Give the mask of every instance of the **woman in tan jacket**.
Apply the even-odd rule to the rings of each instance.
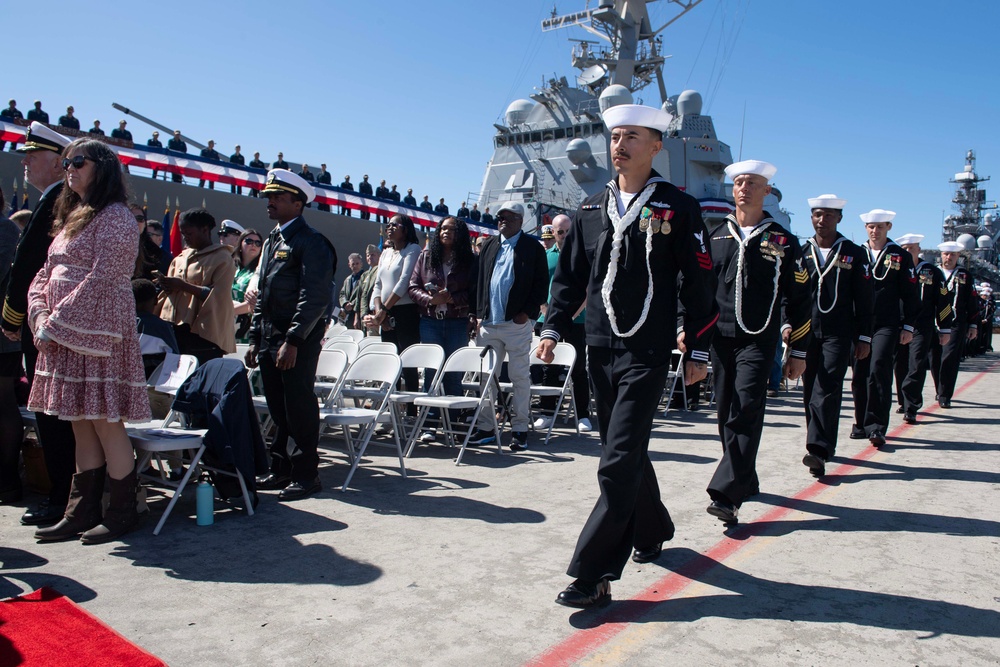
[[[183,213],[180,219],[180,231],[187,248],[172,261],[166,277],[160,276],[157,280],[163,291],[159,298],[157,314],[163,319],[174,324],[177,341],[182,354],[191,354],[197,357],[200,364],[235,351],[234,311],[231,292],[236,269],[229,246],[213,241],[212,233],[216,223],[214,217],[205,209],[192,209]]]

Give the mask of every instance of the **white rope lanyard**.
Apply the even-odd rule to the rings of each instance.
[[[871,273],[874,278],[879,281],[883,281],[889,274],[889,269],[888,265],[883,269],[883,273],[881,277],[877,275],[877,268],[881,263],[890,245],[887,243],[879,253],[871,265]],[[873,250],[866,242],[865,247],[870,260],[872,260],[872,254]]]
[[[960,269],[956,266],[949,277],[947,283],[948,290],[954,292],[953,297],[952,310],[955,315],[955,319],[957,324],[957,308],[959,292],[958,285],[955,283]]]
[[[649,183],[622,217],[618,212],[618,195],[612,190],[608,196],[607,213],[613,225],[612,245],[610,259],[610,264],[601,289],[602,298],[613,333],[622,339],[633,336],[646,321],[653,296],[653,280],[650,261],[653,233],[651,228],[646,228],[646,249],[645,258],[648,277],[648,288],[642,311],[636,324],[627,332],[621,332],[618,326],[617,320],[611,300],[611,296],[617,272],[623,238],[625,231],[639,215],[643,207],[651,197],[655,189],[655,183]]]
[[[831,248],[827,260],[827,264],[821,268],[815,245],[810,242],[810,249],[814,263],[817,268],[818,283],[817,288],[817,307],[820,313],[825,315],[831,312],[836,305],[839,297],[839,283],[840,269],[836,270],[833,301],[828,308],[824,309],[821,304],[823,283],[824,279],[836,264],[839,259],[839,248],[835,246]]]
[[[775,255],[775,268],[773,292],[768,316],[762,328],[756,331],[750,331],[743,321],[742,307],[744,283],[745,255],[749,242],[763,233],[769,225],[761,224],[743,239],[740,231],[732,220],[726,220],[731,232],[738,245],[737,270],[735,292],[735,313],[738,324],[743,331],[750,335],[759,335],[767,329],[772,318],[779,288],[780,267],[782,260],[782,255]]]

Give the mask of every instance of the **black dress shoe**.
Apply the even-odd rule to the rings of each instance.
[[[886,440],[883,434],[878,430],[874,430],[868,438],[872,446],[876,447],[880,447],[886,444]]]
[[[278,498],[282,501],[287,501],[301,499],[320,492],[322,487],[318,477],[311,481],[305,482],[293,481],[280,492]]]
[[[288,487],[292,481],[290,476],[280,475],[273,473],[256,479],[256,488],[260,490],[279,490]]]
[[[853,426],[849,438],[858,440],[862,439],[866,439],[866,434],[864,430],[856,426]]]
[[[904,423],[915,425],[918,423],[915,414],[905,414],[903,418]]]
[[[636,548],[632,555],[632,560],[636,563],[642,564],[655,561],[662,554],[662,543],[657,544],[646,548]]]
[[[896,413],[899,414],[904,414],[904,407],[901,405],[899,405],[896,410]]]
[[[825,473],[825,461],[820,457],[810,452],[805,455],[802,460],[802,463],[807,466],[814,477],[822,477]]]
[[[587,608],[596,606],[603,607],[611,602],[610,580],[604,579],[594,582],[577,579],[558,595],[555,601],[560,605],[579,608]]]
[[[940,398],[938,402],[939,402],[939,406],[943,409],[951,409],[951,399],[945,398]]]
[[[723,501],[713,500],[706,510],[709,514],[715,516],[725,523],[738,523],[738,509],[730,503]]]
[[[62,519],[66,509],[66,505],[51,505],[48,499],[43,499],[37,507],[33,509],[28,509],[22,516],[20,521],[23,525],[42,526],[52,525],[58,522]]]

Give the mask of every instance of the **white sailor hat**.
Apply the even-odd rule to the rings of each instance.
[[[810,209],[822,208],[829,209],[837,209],[842,210],[846,205],[847,201],[832,194],[824,194],[817,197],[808,199],[808,202]]]
[[[881,209],[873,209],[866,213],[860,214],[860,218],[865,224],[874,223],[891,222],[894,218],[897,212]]]
[[[896,237],[895,242],[900,246],[912,244],[918,244],[925,238],[924,235],[911,233],[910,234],[906,234]]]
[[[729,165],[725,169],[725,173],[728,178],[732,180],[741,175],[750,174],[763,176],[768,182],[773,178],[777,170],[775,166],[767,162],[756,160],[746,160]]]
[[[510,211],[523,218],[524,216],[524,208],[521,203],[510,201],[502,202],[497,210],[497,215],[504,211]]]
[[[957,241],[949,241],[941,243],[937,246],[939,251],[944,252],[961,252],[965,250],[965,246]]]
[[[17,149],[17,152],[26,153],[41,150],[48,150],[59,153],[69,144],[71,140],[37,121],[33,121],[27,129],[23,146]]]
[[[221,222],[219,233],[221,235],[232,233],[241,234],[245,232],[245,228],[238,223],[230,219],[226,219]]]
[[[657,130],[662,133],[666,132],[671,121],[671,116],[659,108],[633,104],[624,104],[611,107],[602,113],[605,126],[609,130],[623,126],[636,126],[645,127]]]
[[[305,179],[290,171],[285,169],[273,169],[268,172],[265,186],[262,191],[263,194],[274,192],[278,193],[283,192],[289,192],[296,196],[302,198],[306,204],[313,201],[315,197],[315,190]]]

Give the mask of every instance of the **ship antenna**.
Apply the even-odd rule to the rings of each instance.
[[[741,127],[741,134],[738,161],[742,161],[742,152],[743,142],[745,130],[746,106],[746,100],[744,103],[743,115]]]

